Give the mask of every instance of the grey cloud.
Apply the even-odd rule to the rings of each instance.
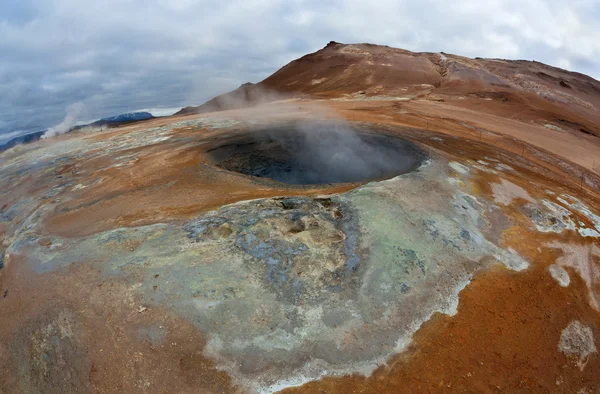
[[[0,7],[0,134],[21,130],[44,128],[61,122],[69,105],[78,101],[85,104],[90,119],[148,107],[170,107],[196,104],[248,81],[257,82],[295,58],[323,47],[330,40],[345,42],[370,42],[400,47],[416,51],[442,51],[469,56],[502,57],[536,60],[600,77],[600,25],[600,11],[596,0],[561,1],[557,0],[505,0],[448,2],[440,0],[400,1],[394,0],[362,1],[270,0],[221,1],[167,0],[104,0],[100,2],[83,2],[79,0],[3,0]]]

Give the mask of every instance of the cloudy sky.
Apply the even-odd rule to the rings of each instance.
[[[235,88],[245,82],[258,82],[291,60],[321,48],[330,40],[346,43],[368,42],[399,47],[415,51],[441,51],[469,56],[533,59],[600,78],[600,0],[469,0],[453,1],[431,0],[209,0],[0,0],[0,142],[13,135],[46,128],[61,122],[68,106],[81,102],[85,109],[77,116],[83,121],[135,110],[169,108],[201,103],[212,96]]]

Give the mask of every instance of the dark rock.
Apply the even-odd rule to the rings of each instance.
[[[559,85],[563,87],[571,89],[571,86],[569,85],[564,81],[560,81]]]

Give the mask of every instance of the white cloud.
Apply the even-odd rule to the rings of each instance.
[[[101,117],[140,108],[179,106],[196,104],[247,81],[258,82],[294,58],[323,47],[330,40],[345,42],[369,42],[394,46],[416,51],[441,51],[469,56],[533,59],[600,77],[600,11],[597,0],[491,0],[484,2],[477,0],[450,1],[434,0],[382,0],[367,2],[360,0],[236,0],[209,1],[204,0],[107,0],[86,3],[79,0],[1,0],[0,7],[0,116],[3,122],[0,133],[20,129],[40,128],[57,123],[64,117],[64,108],[71,102],[85,102],[90,117]]]

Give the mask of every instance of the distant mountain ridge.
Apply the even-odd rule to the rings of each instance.
[[[71,130],[75,130],[89,127],[112,126],[127,123],[153,119],[154,117],[151,113],[147,112],[132,112],[128,113],[122,114],[116,116],[106,117],[89,124],[76,126]]]
[[[10,140],[4,144],[0,145],[0,152],[4,151],[18,145],[25,144],[37,141],[42,137],[46,130],[42,130],[44,131],[39,131],[31,133],[16,137]]]
[[[116,127],[120,125],[147,120],[155,118],[151,113],[142,111],[140,112],[132,112],[103,118],[88,124],[73,126],[68,132],[89,128],[97,128],[105,126],[108,127]],[[0,152],[11,148],[18,145],[30,143],[40,140],[47,130],[43,130],[16,137],[10,140],[4,144],[0,145]]]

